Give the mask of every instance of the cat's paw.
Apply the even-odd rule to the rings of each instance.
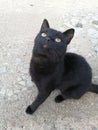
[[[29,114],[33,114],[33,112],[30,106],[28,106],[26,110],[26,113]]]
[[[62,95],[58,95],[55,99],[55,102],[58,103],[62,102],[64,99]]]

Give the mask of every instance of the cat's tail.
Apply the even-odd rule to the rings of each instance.
[[[94,84],[92,84],[89,90],[91,92],[98,93],[98,85]]]

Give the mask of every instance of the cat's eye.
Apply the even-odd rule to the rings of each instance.
[[[43,32],[44,33],[41,33],[42,38],[43,37],[46,37],[47,35],[47,34]]]
[[[56,42],[60,43],[61,41],[61,39],[59,38],[55,38],[55,42]]]

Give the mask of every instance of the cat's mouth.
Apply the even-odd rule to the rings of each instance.
[[[37,54],[34,54],[34,57],[41,59],[47,59],[48,58],[47,55],[43,54],[39,54],[41,53]]]
[[[48,57],[44,54],[38,54],[37,57],[42,58],[46,58]]]

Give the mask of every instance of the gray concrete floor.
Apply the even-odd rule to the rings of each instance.
[[[81,99],[77,100],[69,100],[65,101],[60,104],[56,104],[54,101],[55,96],[57,95],[58,91],[53,92],[50,97],[46,100],[32,116],[25,114],[25,110],[28,104],[30,104],[35,98],[37,94],[37,90],[35,85],[30,81],[30,77],[28,72],[30,59],[32,51],[34,38],[40,29],[41,24],[43,19],[46,18],[49,20],[51,26],[56,29],[63,31],[71,27],[75,28],[76,32],[75,36],[68,48],[68,51],[74,52],[83,55],[91,65],[93,70],[93,82],[98,83],[98,0],[88,1],[90,0],[61,0],[63,1],[55,0],[0,0],[0,130],[61,130],[98,130],[98,95],[93,93],[88,93],[84,95]]]

